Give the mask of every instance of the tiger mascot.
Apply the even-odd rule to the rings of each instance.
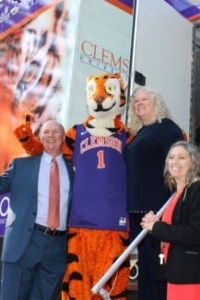
[[[120,119],[121,114],[126,102],[125,95],[126,86],[120,73],[114,75],[108,74],[100,74],[88,77],[86,86],[87,104],[89,115],[87,119],[81,124],[74,126],[67,131],[63,151],[66,156],[73,161],[75,172],[75,178],[72,203],[69,221],[67,267],[63,281],[62,294],[62,300],[91,300],[103,299],[98,295],[92,295],[91,289],[124,251],[129,244],[128,220],[126,209],[126,169],[123,154],[124,146],[132,137]],[[127,299],[127,291],[129,276],[129,258],[127,258],[116,273],[110,278],[103,288],[108,291],[111,299],[123,300]],[[15,131],[15,135],[29,154],[33,155],[43,150],[40,141],[35,138],[31,131],[30,125],[20,125]]]

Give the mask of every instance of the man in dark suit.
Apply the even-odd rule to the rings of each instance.
[[[62,146],[65,135],[65,131],[61,124],[51,119],[42,125],[40,132],[40,139],[43,145],[43,153],[32,157],[15,158],[9,168],[0,177],[0,194],[10,192],[10,204],[4,238],[2,257],[2,300],[55,300],[59,292],[66,266],[66,238],[67,220],[71,198],[73,175],[73,169],[69,161],[64,158],[62,154]],[[50,182],[49,176],[52,163],[52,158],[55,158],[58,166],[59,188],[59,222],[56,228],[50,229],[48,225],[49,194]]]

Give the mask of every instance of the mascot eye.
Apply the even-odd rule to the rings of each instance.
[[[115,90],[115,86],[111,85],[107,85],[106,88],[106,92],[110,94],[114,94]]]
[[[94,95],[95,91],[95,86],[94,82],[89,82],[87,86],[87,92],[88,96],[90,96]]]

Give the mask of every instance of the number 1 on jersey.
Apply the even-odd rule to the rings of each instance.
[[[101,150],[97,152],[98,159],[98,163],[97,168],[100,169],[105,168],[104,157],[104,152],[105,151]]]

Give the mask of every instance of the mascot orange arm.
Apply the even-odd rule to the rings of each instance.
[[[17,138],[21,144],[22,146],[29,155],[35,155],[40,153],[43,151],[43,147],[40,141],[35,137],[34,136],[31,129],[30,118],[30,117],[28,114],[26,117],[26,124],[23,124],[16,128],[14,132],[14,134]]]

